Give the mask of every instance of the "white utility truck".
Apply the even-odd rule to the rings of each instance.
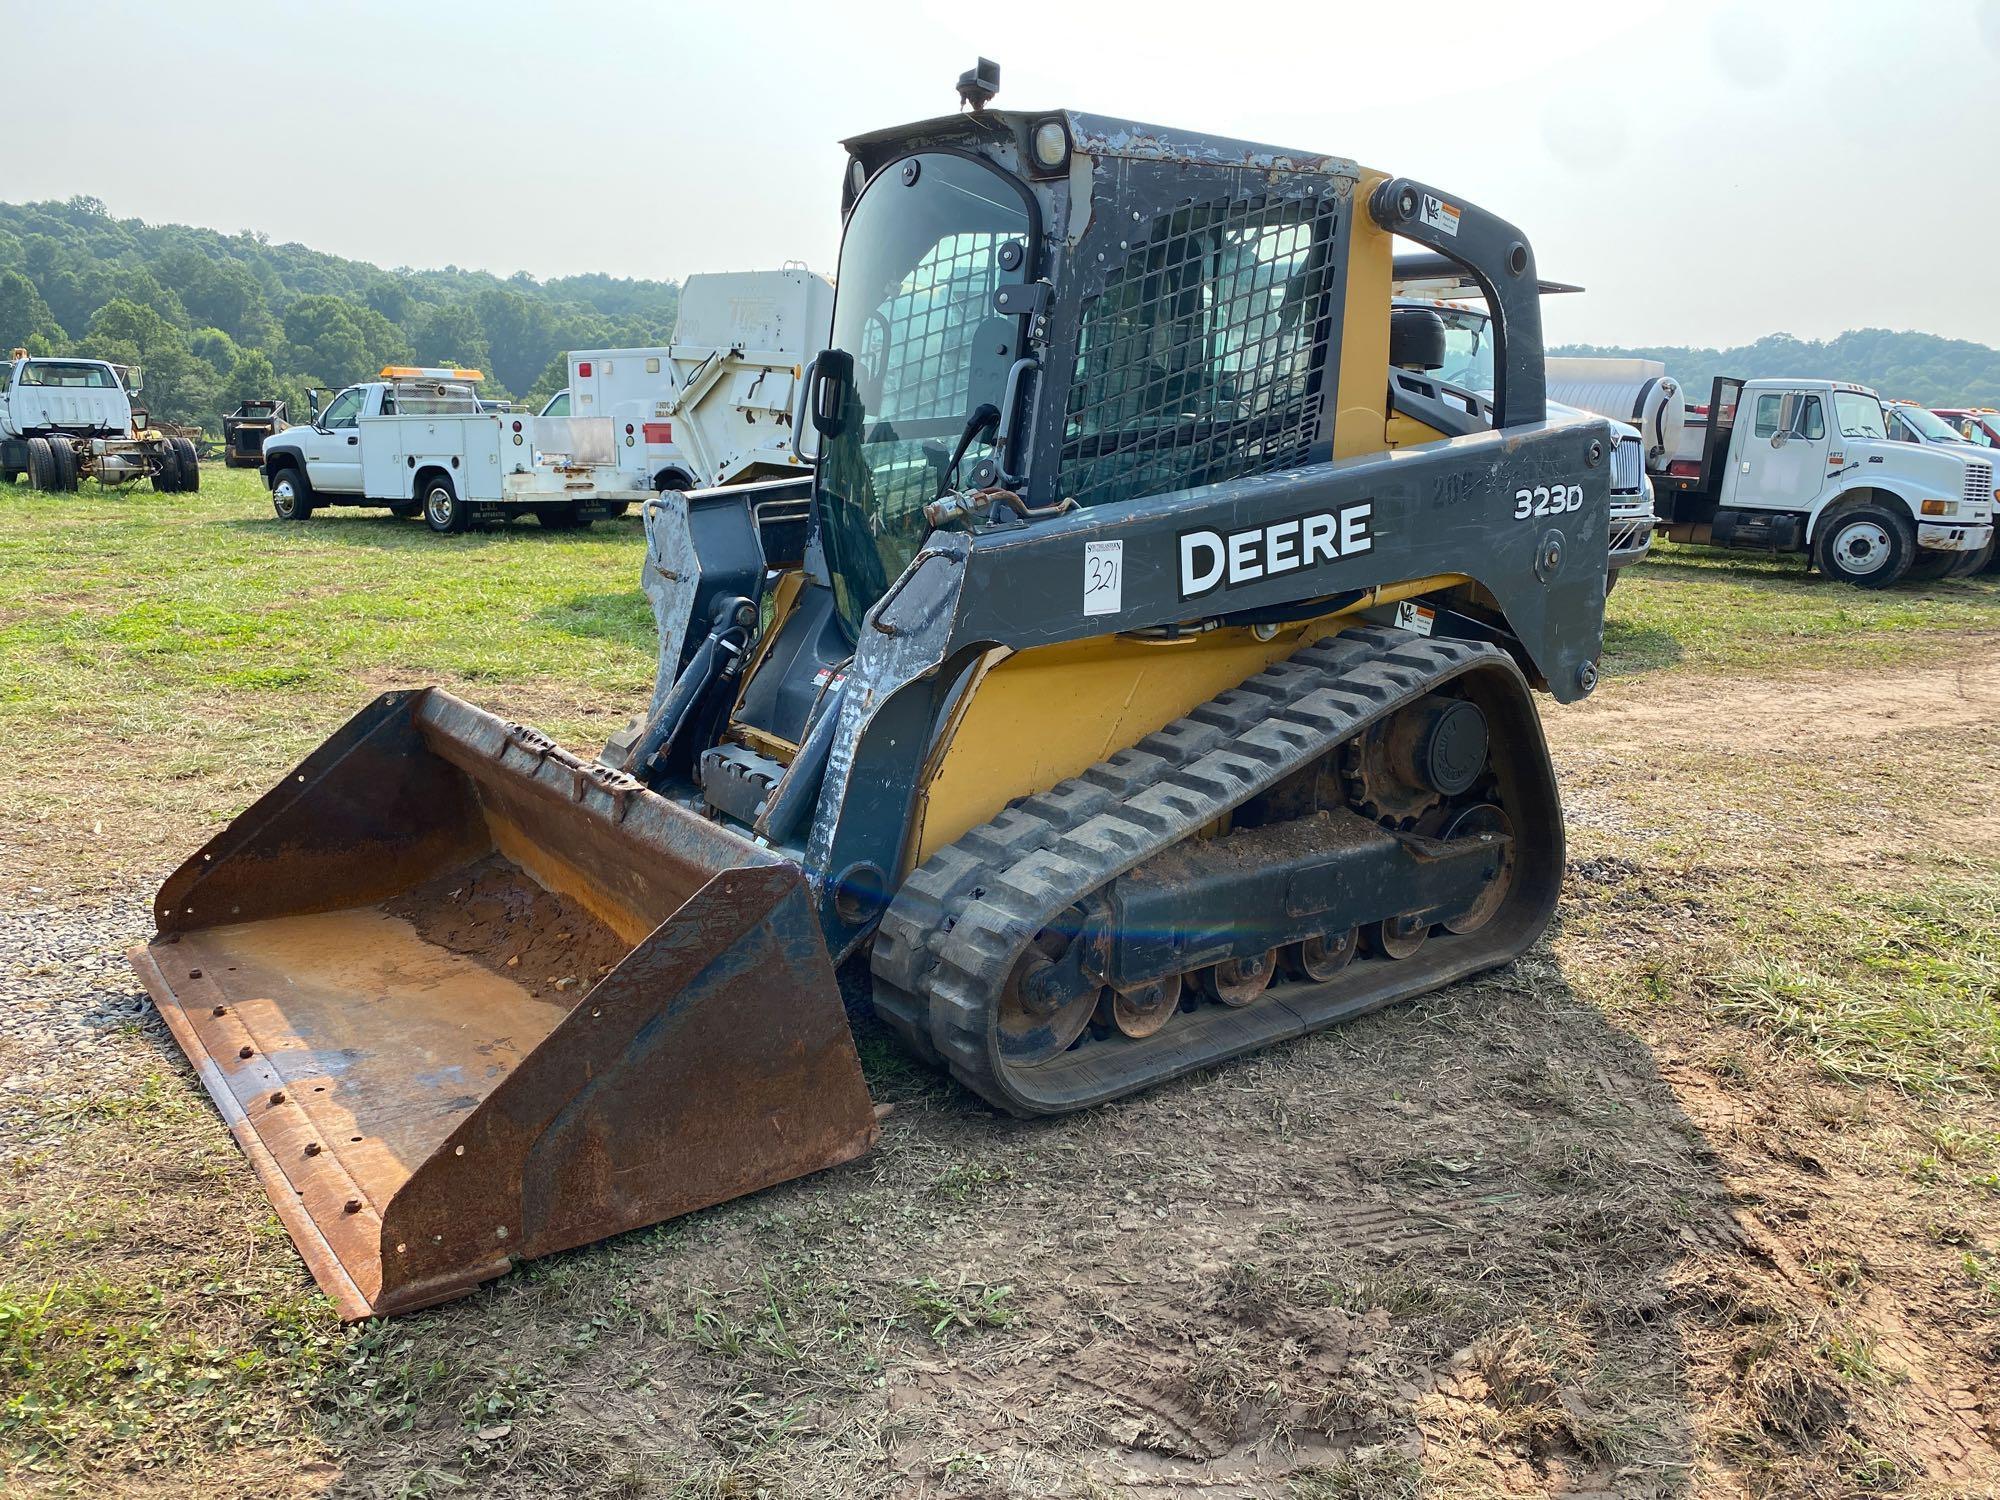
[[[694,274],[683,284],[673,342],[661,347],[573,351],[569,356],[570,384],[544,412],[610,419],[621,467],[638,470],[653,491],[689,490],[793,475],[807,470],[791,447],[793,409],[802,368],[829,340],[834,285],[829,279],[796,265],[773,271]]]
[[[484,410],[474,390],[480,371],[391,366],[376,380],[347,387],[322,406],[313,392],[313,420],[265,439],[262,471],[280,520],[304,521],[319,507],[334,505],[385,506],[398,516],[421,516],[434,532],[459,532],[480,521],[530,514],[551,529],[571,529],[615,513],[651,494],[632,475],[616,466],[609,419],[542,419],[523,413]]]
[[[50,492],[75,491],[81,478],[116,487],[147,479],[162,493],[192,492],[199,488],[198,455],[190,439],[154,429],[146,412],[134,409],[130,397],[142,388],[139,370],[94,359],[34,357],[17,347],[0,373],[0,482],[12,482],[25,472],[33,489]]]
[[[1669,540],[1730,548],[1806,554],[1827,576],[1864,587],[1888,587],[1906,576],[1935,580],[1987,546],[1994,533],[1994,467],[1989,461],[1943,448],[1894,441],[1878,394],[1863,386],[1818,379],[1717,377],[1707,409],[1690,414],[1679,451],[1656,486],[1661,531]]]

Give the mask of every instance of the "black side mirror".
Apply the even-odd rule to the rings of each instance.
[[[828,349],[819,355],[815,368],[811,401],[813,426],[822,438],[838,438],[843,430],[846,395],[854,383],[854,358],[844,350]]]

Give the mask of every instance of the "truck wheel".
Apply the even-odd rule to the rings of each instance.
[[[1960,578],[1978,573],[1990,563],[1995,547],[1994,541],[1990,539],[1985,546],[1975,551],[1953,554],[1953,561],[1944,574],[1945,578]]]
[[[1860,588],[1886,588],[1900,581],[1909,570],[1917,549],[1910,521],[1883,506],[1866,504],[1839,513],[1825,525],[1814,547],[1816,560],[1825,575]]]
[[[1937,581],[1954,575],[1960,563],[1971,554],[1948,552],[1919,548],[1904,576],[1908,581],[1925,582]]]
[[[51,459],[50,472],[53,479],[51,489],[61,492],[75,492],[78,488],[78,477],[75,451],[67,442],[53,440],[49,443]]]
[[[177,436],[169,439],[168,448],[178,464],[178,489],[182,492],[192,493],[198,492],[200,485],[199,456],[191,440]]]
[[[295,468],[287,467],[275,471],[272,481],[271,493],[274,512],[280,521],[304,521],[313,514],[314,506],[309,486]]]
[[[179,464],[169,442],[162,442],[151,452],[157,466],[151,477],[154,490],[158,493],[177,493],[180,488]]]
[[[424,520],[432,531],[442,534],[460,533],[466,529],[470,520],[469,510],[457,496],[451,481],[446,475],[438,474],[431,477],[423,486],[422,497]]]
[[[30,486],[35,491],[49,491],[55,487],[52,471],[53,459],[51,444],[45,439],[36,437],[28,440],[27,445],[28,471]]]

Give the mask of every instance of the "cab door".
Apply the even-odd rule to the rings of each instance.
[[[1747,412],[1738,410],[1738,440],[1721,503],[1744,509],[1797,509],[1809,505],[1825,483],[1830,428],[1826,403],[1820,392],[1755,391]]]
[[[341,494],[359,494],[362,489],[361,451],[358,425],[368,388],[356,385],[340,392],[322,412],[304,444],[309,480],[315,490]]]

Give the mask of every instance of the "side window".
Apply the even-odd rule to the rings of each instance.
[[[1798,427],[1800,436],[1807,441],[1816,441],[1824,438],[1826,434],[1823,410],[1820,398],[1816,396],[1807,396],[1800,415]]]
[[[553,398],[543,414],[550,417],[568,417],[570,413],[570,394],[566,391],[559,394]]]
[[[1106,273],[1103,291],[1084,304],[1060,458],[1060,491],[1087,506],[1290,467],[1304,462],[1316,431],[1331,323],[1329,303],[1334,293],[1331,201],[1267,201],[1260,198],[1184,204],[1157,217],[1123,263]]]
[[[361,387],[354,387],[340,393],[328,406],[322,416],[322,425],[330,429],[351,428],[357,426],[364,393]]]
[[[1783,396],[1778,393],[1760,394],[1756,403],[1753,436],[1760,438],[1768,438],[1778,433]]]

